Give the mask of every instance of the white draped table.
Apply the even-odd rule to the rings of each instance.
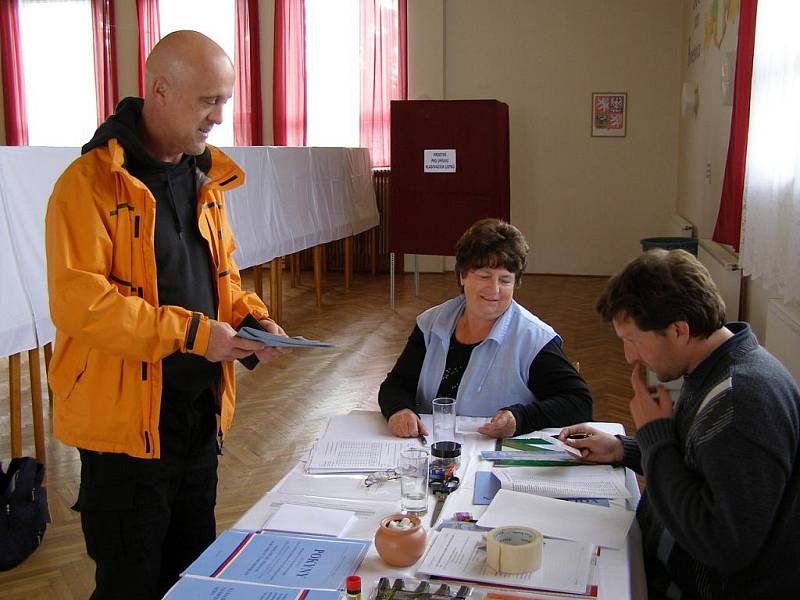
[[[240,268],[245,268],[314,246],[360,233],[377,225],[379,221],[368,151],[364,148],[235,147],[222,149],[245,170],[245,184],[227,195],[229,219],[237,241],[236,261]],[[46,345],[54,339],[54,329],[49,317],[44,249],[44,214],[54,183],[69,163],[80,155],[77,148],[15,147],[0,147],[0,278],[0,357]]]
[[[244,515],[235,523],[234,528],[253,530],[261,529],[282,503],[325,507],[354,511],[358,520],[343,533],[347,537],[371,540],[383,517],[398,512],[400,508],[400,489],[398,479],[367,487],[363,483],[365,474],[313,475],[306,473],[304,461],[300,461],[273,489],[268,492]],[[628,533],[626,546],[618,550],[603,548],[598,559],[598,576],[599,598],[607,600],[637,600],[647,598],[639,527],[635,519]],[[475,474],[479,470],[491,470],[491,463],[480,459],[480,450],[494,450],[495,440],[473,432],[458,433],[456,438],[462,445],[462,461],[457,473],[461,479],[461,486],[448,499],[442,510],[441,519],[458,511],[468,511],[477,519],[486,509],[486,505],[472,505]],[[380,577],[415,577],[415,566],[404,568],[389,567],[380,559],[373,543],[358,572],[362,578],[365,596]],[[361,422],[367,417],[370,424],[363,436],[369,439],[392,438],[380,412],[355,411],[350,414]],[[626,510],[634,510],[640,496],[635,474],[626,469],[626,486],[633,498],[627,501]],[[422,518],[424,526],[429,529],[434,499],[430,494],[428,513]],[[610,425],[622,433],[622,425]],[[625,510],[622,508],[609,508],[606,510]],[[533,597],[538,594],[531,592],[527,596]],[[428,542],[432,539],[429,531]]]

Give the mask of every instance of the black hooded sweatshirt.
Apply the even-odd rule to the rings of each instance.
[[[152,156],[139,141],[138,129],[143,103],[141,98],[127,97],[119,103],[114,114],[99,127],[92,138],[82,149],[82,155],[105,144],[113,137],[123,146],[125,157],[124,168],[147,187],[156,199],[155,247],[159,304],[180,306],[192,311],[200,312],[215,320],[217,311],[215,285],[212,275],[213,271],[207,243],[200,233],[198,225],[197,206],[199,171],[207,173],[211,164],[211,156],[207,148],[200,156],[184,155],[178,164],[161,162]],[[184,391],[202,391],[218,381],[221,371],[218,364],[210,362],[200,356],[176,352],[162,359],[163,383],[166,388]]]

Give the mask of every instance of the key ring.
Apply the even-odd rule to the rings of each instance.
[[[379,484],[389,480],[398,479],[401,475],[394,469],[386,469],[388,470],[373,472],[368,474],[364,481],[364,486],[369,487],[375,484]]]

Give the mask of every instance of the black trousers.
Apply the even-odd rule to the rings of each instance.
[[[96,587],[91,600],[161,598],[177,580],[181,572],[216,538],[215,510],[217,480],[217,426],[212,392],[188,393],[165,389],[162,396],[159,431],[161,444],[161,459],[138,459],[124,454],[102,453],[81,449],[81,480],[78,500],[74,508],[79,511],[88,555],[96,562]]]

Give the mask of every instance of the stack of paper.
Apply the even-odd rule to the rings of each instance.
[[[266,532],[261,533],[232,529],[223,532],[184,573],[183,577],[198,577],[222,581],[269,585],[285,588],[328,590],[334,591],[343,588],[346,577],[357,571],[371,542],[366,540],[317,537]]]
[[[502,488],[554,498],[604,498],[609,499],[630,498],[630,493],[625,486],[625,474],[623,469],[616,470],[609,465],[590,465],[579,468],[571,467],[542,467],[508,468],[496,470],[495,475],[499,480]]]
[[[363,413],[332,417],[312,450],[306,469],[311,474],[330,473],[367,472],[395,469],[399,463],[400,451],[410,447],[428,447],[417,438],[395,438],[389,432],[381,415],[377,413]],[[376,422],[381,426],[376,428]]]
[[[509,574],[497,572],[486,563],[486,554],[483,542],[483,535],[479,532],[445,529],[438,533],[422,560],[417,573],[437,578],[519,589],[553,592],[579,598],[597,596],[595,573],[598,551],[596,546],[564,540],[545,539],[542,556],[542,565],[539,570],[520,574]]]
[[[355,512],[315,506],[288,504],[282,504],[264,525],[265,530],[299,533],[338,537],[342,535],[356,519]]]
[[[478,521],[479,526],[489,528],[505,526],[524,526],[538,530],[545,536],[571,540],[616,549],[623,548],[628,531],[635,515],[632,511],[565,502],[555,499],[501,489]]]
[[[340,600],[342,596],[340,591],[300,589],[296,588],[285,588],[253,583],[222,581],[189,577],[182,577],[170,590],[163,600],[256,600],[296,600],[300,598],[304,600]]]

